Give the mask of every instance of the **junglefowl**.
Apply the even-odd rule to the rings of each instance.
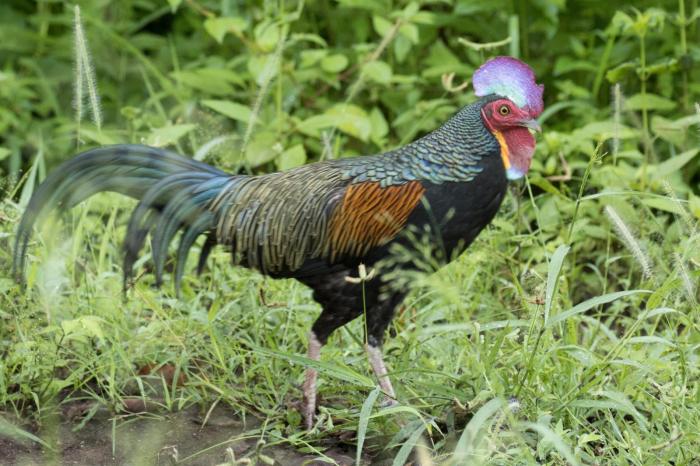
[[[523,177],[528,170],[536,146],[532,130],[540,130],[536,120],[543,110],[543,86],[537,85],[531,67],[512,57],[497,57],[482,65],[473,75],[472,86],[479,100],[461,109],[438,129],[412,143],[384,154],[324,161],[280,172],[253,176],[228,174],[211,166],[162,149],[138,145],[115,145],[89,150],[60,165],[36,189],[21,220],[16,239],[13,270],[21,279],[28,243],[34,223],[53,208],[67,209],[98,192],[113,191],[138,199],[126,232],[123,270],[126,283],[133,273],[134,261],[150,233],[156,283],[161,284],[169,243],[181,231],[175,262],[174,284],[179,289],[188,252],[199,236],[205,236],[197,268],[200,272],[213,246],[220,244],[230,249],[234,264],[255,269],[274,278],[295,278],[311,288],[322,309],[309,334],[308,359],[319,360],[320,350],[332,332],[366,312],[366,350],[371,366],[386,397],[396,399],[380,350],[385,332],[396,309],[409,290],[392,284],[391,274],[381,273],[371,280],[354,280],[361,265],[366,269],[379,268],[395,246],[412,248],[409,231],[428,232],[436,253],[448,261],[464,251],[495,215],[507,191],[507,181]],[[317,369],[309,366],[305,372],[303,412],[307,429],[312,427],[316,405]],[[415,261],[397,259],[390,261],[392,270],[416,268]]]

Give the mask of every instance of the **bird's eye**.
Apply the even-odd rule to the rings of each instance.
[[[499,109],[499,113],[504,116],[510,114],[510,108],[506,105],[502,105]]]

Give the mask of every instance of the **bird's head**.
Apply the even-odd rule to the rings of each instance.
[[[534,73],[528,65],[512,57],[497,57],[488,61],[475,72],[472,81],[476,96],[489,97],[485,99],[481,111],[482,118],[486,127],[499,142],[502,157],[508,179],[517,179],[523,177],[529,169],[535,146],[533,131],[541,131],[536,119],[543,111],[543,86],[536,84]]]

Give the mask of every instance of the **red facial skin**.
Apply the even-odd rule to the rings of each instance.
[[[487,127],[494,135],[501,145],[501,152],[509,179],[516,179],[522,177],[528,171],[535,147],[535,140],[527,126],[531,127],[536,115],[532,114],[527,108],[522,109],[506,98],[487,103],[482,109],[482,116]]]

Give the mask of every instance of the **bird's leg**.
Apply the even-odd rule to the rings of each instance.
[[[313,426],[314,416],[316,408],[317,391],[316,386],[318,371],[312,367],[307,367],[305,374],[305,379],[303,387],[304,398],[303,411],[304,420],[306,429],[310,431]],[[307,357],[312,360],[317,361],[320,359],[320,352],[322,344],[312,330],[309,334],[309,339]]]
[[[390,378],[388,377],[386,368],[380,347],[370,344],[366,344],[365,347],[369,362],[379,382],[381,388],[386,396],[384,402],[384,404],[388,406],[396,404],[395,393]]]

